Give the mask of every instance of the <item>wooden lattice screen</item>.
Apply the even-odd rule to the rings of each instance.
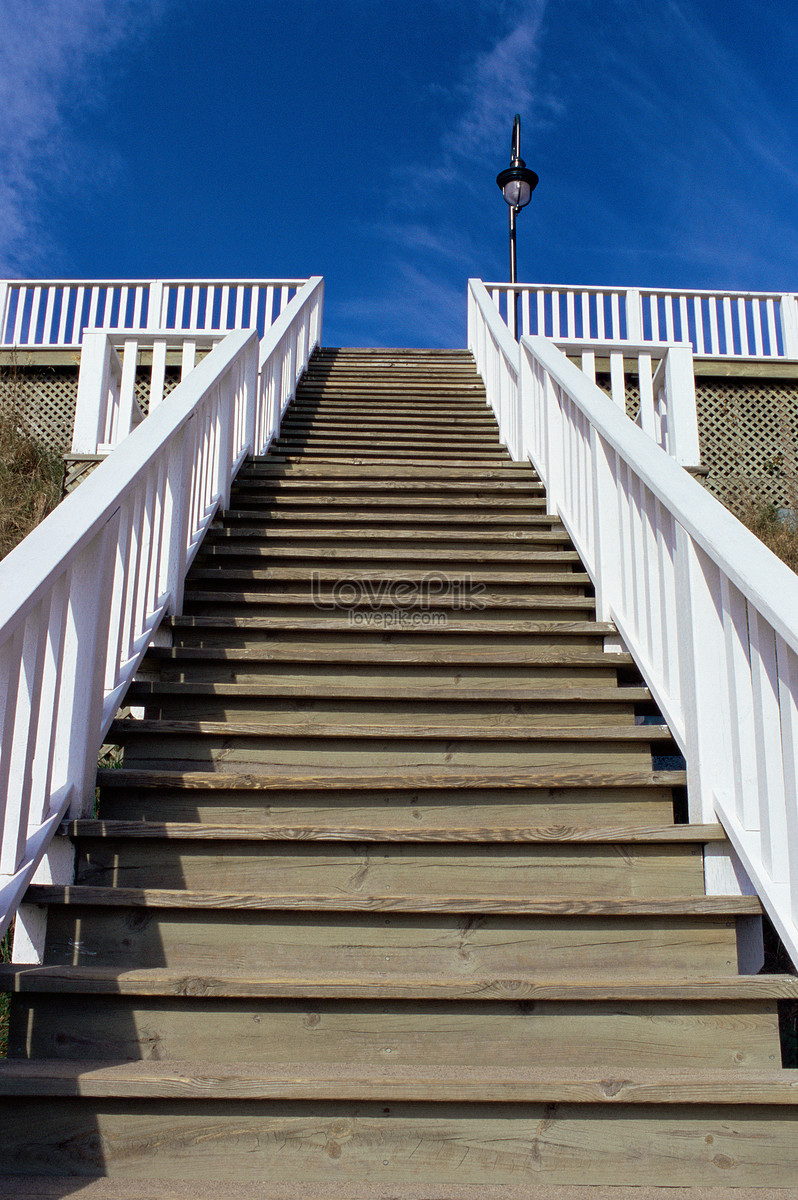
[[[780,507],[795,507],[798,476],[798,381],[749,379],[699,376],[696,381],[696,398],[702,465],[707,471],[700,481],[724,502],[738,501],[741,487],[753,498],[771,501]],[[640,404],[636,378],[627,376],[626,411],[633,420]],[[598,375],[597,382],[609,395],[610,380],[608,375]]]
[[[14,412],[22,430],[48,447],[62,453],[68,452],[71,447],[78,382],[78,366],[11,366],[0,369],[0,409],[5,412]],[[150,369],[146,367],[137,372],[136,393],[139,404],[146,413],[148,407],[150,388]],[[180,369],[167,368],[163,392],[167,394],[175,388],[180,379]]]

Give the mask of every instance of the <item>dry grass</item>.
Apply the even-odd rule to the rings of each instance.
[[[752,532],[778,557],[795,572],[798,573],[798,507],[792,505],[789,509],[779,508],[775,501],[765,495],[759,495],[742,484],[725,498],[725,504],[741,522]]]
[[[0,1058],[7,1057],[9,1027],[10,993],[0,993]],[[13,935],[13,923],[0,942],[0,963],[7,963],[11,961],[11,955]]]
[[[23,407],[16,384],[16,374],[13,366],[4,373],[0,414],[0,559],[6,556],[57,504],[62,496],[63,462],[61,455],[37,442],[26,425]]]

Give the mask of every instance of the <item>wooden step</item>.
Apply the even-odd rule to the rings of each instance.
[[[586,1200],[583,1185],[519,1185],[405,1183],[401,1187],[391,1183],[341,1183],[327,1179],[321,1184],[296,1184],[288,1193],[284,1184],[264,1181],[261,1177],[253,1181],[193,1180],[145,1176],[130,1180],[119,1178],[88,1178],[84,1175],[80,1180],[81,1200],[195,1200]],[[762,1188],[712,1186],[690,1187],[654,1186],[630,1187],[612,1185],[592,1185],[588,1200],[763,1200]],[[44,1177],[0,1175],[0,1196],[7,1200],[63,1200],[74,1186],[74,1177],[52,1176]],[[795,1200],[795,1188],[768,1188],[767,1200]]]
[[[621,1071],[663,1068],[778,1070],[781,1058],[773,999],[721,1000],[610,1001],[394,1000],[190,996],[178,1001],[171,997],[92,994],[90,1004],[81,992],[20,993],[13,1000],[8,1057],[20,1060],[50,1059],[118,1063],[201,1059],[207,1072],[217,1063],[300,1064],[311,1071],[319,1064],[362,1065],[387,1069],[399,1064],[431,1069],[438,1065],[526,1068],[533,1077],[544,1067],[556,1071],[594,1066]]]
[[[307,897],[278,897],[234,893],[133,890],[129,904],[101,902],[114,888],[96,888],[97,902],[78,903],[76,890],[70,903],[57,903],[55,891],[33,891],[30,902],[41,902],[50,896],[44,966],[102,965],[119,969],[171,967],[189,976],[216,975],[230,966],[245,970],[295,967],[298,958],[307,958],[313,977],[338,972],[377,984],[395,972],[422,976],[505,977],[546,972],[554,978],[580,978],[595,972],[621,978],[648,974],[652,981],[687,975],[737,975],[736,918],[759,914],[748,898],[686,899],[669,911],[655,912],[655,902],[640,901],[622,910],[580,902],[555,908],[543,898],[540,912],[502,909],[393,907],[379,898],[350,904],[335,897],[314,906]]]
[[[77,847],[76,881],[66,895],[77,903],[93,903],[93,889],[102,889],[126,904],[134,891],[148,897],[186,892],[188,897],[243,895],[269,907],[306,907],[322,897],[321,910],[332,905],[374,908],[387,903],[395,911],[462,911],[469,893],[468,910],[499,912],[539,912],[540,896],[549,904],[589,906],[618,904],[621,912],[639,910],[625,907],[653,901],[705,903],[702,846],[685,843],[574,844],[569,842],[430,844],[389,841],[387,832],[384,841],[359,844],[310,840],[303,842],[227,838],[191,840],[100,838],[81,837]],[[532,889],[534,897],[511,902],[522,907],[507,908],[512,896]]]
[[[511,974],[449,973],[442,969],[425,973],[392,970],[369,980],[348,969],[318,970],[312,964],[250,969],[227,967],[213,972],[157,967],[125,968],[92,964],[30,965],[0,963],[0,990],[23,994],[67,992],[82,995],[254,998],[361,999],[468,1001],[619,1003],[697,1001],[710,1003],[764,1000],[798,1000],[798,977],[786,974],[747,975],[706,971],[653,978],[647,973],[610,976],[605,972],[560,976],[515,967]],[[206,966],[199,959],[194,968]]]
[[[548,742],[599,742],[644,743],[671,742],[673,738],[668,726],[636,725],[594,725],[536,726],[532,731],[526,724],[494,726],[469,724],[432,728],[424,724],[412,725],[349,723],[345,721],[280,723],[278,727],[264,721],[148,719],[134,720],[116,720],[109,729],[109,739],[125,746],[133,739],[147,740],[157,737],[187,736],[191,737],[256,738],[263,742],[273,738],[281,742],[293,739],[350,739],[358,741],[365,739],[429,741],[466,742],[472,751],[479,743],[488,741],[529,743]]]
[[[213,526],[209,529],[202,548],[223,545],[247,553],[255,542],[261,544],[265,551],[271,546],[293,546],[327,550],[336,546],[358,548],[367,543],[376,550],[386,550],[393,547],[401,553],[409,543],[416,547],[444,548],[458,550],[463,547],[475,547],[489,551],[494,547],[511,547],[519,555],[531,549],[570,545],[570,539],[565,531],[533,530],[507,532],[482,528],[476,531],[400,529],[361,529],[352,523],[343,523],[336,528],[321,526],[297,528],[295,524],[274,529],[270,522],[257,528],[236,528]]]
[[[147,656],[150,661],[177,662],[308,663],[333,664],[337,663],[386,665],[411,664],[421,666],[455,664],[520,668],[535,665],[567,668],[594,667],[609,671],[634,663],[630,655],[620,653],[609,655],[600,650],[529,645],[509,646],[501,643],[495,647],[482,648],[478,645],[434,644],[434,648],[420,644],[387,644],[383,634],[372,645],[356,639],[336,646],[320,638],[317,642],[296,640],[291,644],[264,644],[236,647],[228,644],[217,646],[151,647]]]
[[[630,1077],[597,1076],[593,1071],[570,1068],[542,1072],[506,1066],[498,1070],[439,1065],[433,1070],[402,1064],[372,1068],[364,1064],[319,1064],[314,1071],[285,1064],[259,1067],[254,1064],[234,1064],[206,1073],[201,1062],[105,1064],[52,1060],[29,1062],[10,1060],[0,1063],[0,1097],[46,1096],[63,1097],[88,1096],[115,1098],[153,1097],[210,1100],[360,1100],[522,1104],[649,1105],[798,1106],[798,1071],[638,1070]]]
[[[562,826],[450,824],[433,826],[416,822],[414,826],[391,825],[388,819],[382,829],[364,825],[303,823],[295,822],[290,825],[268,824],[201,824],[194,822],[88,819],[65,821],[60,831],[72,837],[149,839],[212,840],[223,839],[263,841],[321,840],[370,841],[479,842],[609,844],[700,844],[726,841],[725,832],[720,824],[698,825],[620,826]]]
[[[183,786],[182,778],[167,784],[152,784],[150,772],[140,787],[136,781],[142,773],[128,771],[121,781],[101,779],[99,817],[146,822],[194,822],[199,830],[204,825],[229,825],[241,829],[269,824],[275,827],[319,828],[321,832],[346,826],[372,832],[368,840],[379,840],[389,834],[393,839],[424,840],[425,829],[457,832],[464,828],[497,829],[540,827],[565,830],[589,824],[597,828],[656,827],[674,821],[674,793],[671,787],[651,785],[597,789],[571,787],[515,790],[509,793],[497,788],[449,790],[444,787],[419,791],[396,784],[374,789],[271,789],[267,795],[253,787],[214,787],[212,773],[207,789],[196,781],[196,772],[190,787]]]
[[[345,769],[319,767],[313,772],[276,767],[260,771],[228,771],[99,769],[97,775],[100,787],[180,787],[212,789],[316,791],[330,789],[356,792],[397,788],[458,790],[463,789],[530,790],[559,788],[602,789],[608,787],[632,788],[685,786],[687,779],[684,771],[624,770],[575,770],[564,767],[529,770],[474,770],[415,767],[406,767],[398,780],[394,769],[375,770],[365,766],[355,766]]]
[[[225,565],[220,558],[214,567],[193,566],[190,581],[220,580],[225,583],[238,580],[257,581],[286,581],[294,583],[360,581],[374,580],[379,583],[394,581],[413,584],[439,578],[440,570],[425,571],[417,566],[403,569],[364,567],[347,563],[346,568],[318,567],[297,562],[293,565],[264,567]],[[460,574],[471,585],[478,583],[486,587],[500,585],[517,585],[529,589],[531,584],[540,587],[583,591],[587,587],[592,587],[592,581],[587,573],[576,571],[541,571],[507,570],[483,571],[478,563],[469,567]],[[450,568],[448,572],[453,575],[457,568]]]
[[[512,645],[518,645],[518,637],[537,638],[553,643],[559,640],[584,643],[617,635],[613,623],[592,621],[543,621],[516,619],[498,622],[491,616],[474,616],[473,609],[467,609],[457,615],[460,619],[451,632],[459,642],[469,634],[478,634],[482,640],[495,633],[513,639]],[[167,619],[167,626],[176,631],[200,630],[229,632],[234,630],[277,631],[287,634],[293,631],[328,633],[352,628],[348,616],[339,616],[317,610],[314,616],[292,619],[280,617],[256,616],[249,617],[201,616],[180,616]],[[408,645],[408,638],[400,636],[403,643]]]
[[[325,682],[323,691],[309,692],[305,684],[292,683],[291,679],[265,677],[261,680],[248,682],[187,680],[180,681],[138,679],[131,684],[127,696],[128,700],[146,704],[150,698],[176,696],[277,698],[292,697],[307,699],[313,696],[344,700],[363,699],[455,702],[540,703],[544,704],[574,701],[614,704],[650,700],[650,693],[645,687],[596,685],[558,687],[554,684],[509,683],[505,680],[485,685],[459,682],[451,686],[420,681],[373,684],[366,680],[331,683]]]
[[[374,525],[402,530],[432,529],[448,531],[459,530],[467,536],[482,531],[533,531],[567,537],[567,532],[557,519],[533,509],[520,514],[493,512],[489,505],[481,511],[476,505],[471,513],[452,513],[451,509],[378,511],[354,508],[338,505],[331,511],[326,502],[320,499],[314,506],[283,508],[268,505],[257,508],[224,511],[211,526],[211,530],[247,528],[250,524],[274,530],[299,531],[309,524],[320,530],[343,526],[361,529]]]

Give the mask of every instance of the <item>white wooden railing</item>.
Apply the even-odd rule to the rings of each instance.
[[[98,751],[120,702],[163,615],[181,611],[184,576],[218,507],[227,505],[231,480],[247,454],[265,450],[322,330],[323,280],[309,279],[259,343],[255,329],[229,332],[180,384],[55,511],[0,563],[0,693],[6,698],[0,718],[0,934],[4,930],[36,869],[52,877],[52,855],[41,861],[63,815],[84,816],[92,810]],[[25,944],[18,925],[14,956],[20,960]]]
[[[254,327],[263,335],[306,280],[290,279],[262,280],[89,280],[0,280],[0,347],[76,347],[80,345],[86,328],[108,331],[140,330],[212,332]]]
[[[782,293],[654,289],[490,283],[485,284],[510,331],[521,336],[543,335],[557,342],[563,339],[607,343],[690,342],[697,357],[770,359],[775,358],[798,359],[798,295]]]
[[[597,619],[614,621],[670,726],[687,762],[690,821],[719,819],[794,961],[798,962],[798,578],[632,422],[552,341],[540,336],[523,337],[518,346],[479,281],[472,281],[469,303],[469,339],[505,442],[514,458],[532,462],[546,486],[549,511],[562,519],[596,587]]]

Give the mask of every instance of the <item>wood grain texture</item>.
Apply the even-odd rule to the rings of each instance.
[[[45,1162],[50,1173],[144,1179],[155,1174],[204,1183],[220,1174],[226,1182],[270,1182],[323,1189],[329,1179],[348,1186],[386,1182],[393,1187],[464,1184],[527,1185],[541,1179],[548,1184],[583,1184],[586,1175],[593,1184],[679,1186],[726,1184],[760,1188],[794,1186],[798,1173],[798,1151],[793,1108],[658,1105],[524,1104],[502,1106],[360,1102],[309,1102],[240,1100],[219,1111],[206,1100],[165,1099],[148,1109],[145,1099],[53,1099],[48,1102],[15,1096],[2,1105],[6,1167],[19,1171]]]
[[[435,1065],[543,1068],[662,1068],[775,1069],[781,1058],[772,1000],[620,1002],[462,1000],[449,1001],[290,999],[207,997],[137,997],[94,994],[89,1004],[81,994],[43,993],[13,1004],[8,1054],[14,1059],[82,1059],[110,1063],[196,1059],[205,1063],[360,1063],[389,1069],[399,1062],[429,1069]]]
[[[37,1096],[242,1100],[366,1100],[510,1104],[665,1105],[794,1106],[798,1104],[798,1071],[769,1071],[638,1070],[623,1076],[599,1076],[587,1069],[537,1071],[527,1067],[456,1067],[439,1064],[434,1068],[398,1065],[370,1067],[364,1064],[267,1065],[259,1068],[256,1064],[217,1065],[208,1073],[200,1062],[134,1063],[107,1066],[93,1062],[6,1060],[0,1063],[0,1096]]]
[[[513,974],[499,975],[476,971],[465,977],[448,972],[442,964],[438,971],[393,970],[370,980],[355,971],[336,969],[300,969],[300,964],[246,970],[228,963],[211,973],[165,967],[124,968],[93,965],[45,965],[0,964],[0,990],[31,994],[68,992],[81,995],[97,995],[268,998],[427,1000],[535,1001],[625,1002],[700,1001],[705,1002],[798,999],[798,977],[790,975],[703,974],[698,970],[687,975],[674,972],[653,978],[628,972],[622,977],[613,977],[599,966],[590,974],[554,975],[515,967]]]
[[[26,903],[45,904],[196,909],[277,910],[305,909],[318,912],[361,911],[380,911],[432,913],[481,913],[540,916],[657,916],[758,915],[763,911],[758,896],[701,896],[581,900],[576,898],[459,895],[442,897],[414,894],[366,895],[331,893],[302,894],[298,893],[270,894],[159,888],[99,887],[76,885],[32,884],[26,894]]]
[[[669,844],[723,842],[727,838],[721,825],[602,826],[504,826],[495,824],[482,826],[460,824],[438,825],[392,826],[388,820],[378,828],[371,826],[300,824],[221,824],[190,822],[164,822],[128,820],[82,819],[64,823],[60,829],[69,836],[100,838],[229,839],[262,841],[291,840],[393,841],[507,843],[576,843]]]

